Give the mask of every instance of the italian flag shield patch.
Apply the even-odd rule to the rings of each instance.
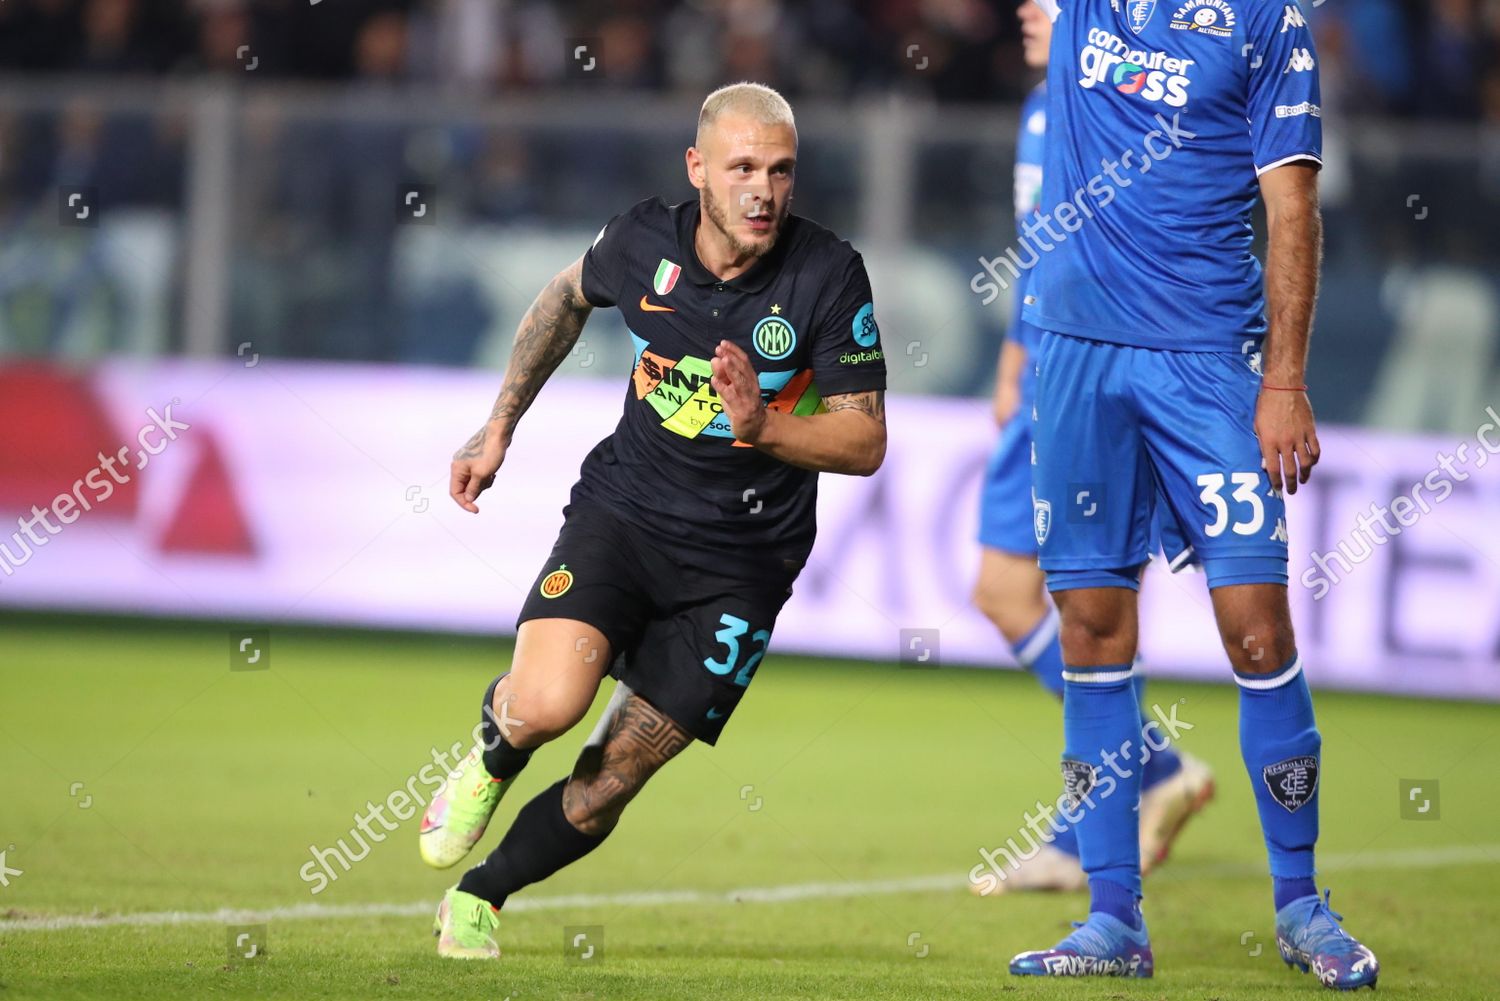
[[[654,278],[653,286],[657,295],[665,296],[674,288],[681,273],[681,266],[662,258]]]

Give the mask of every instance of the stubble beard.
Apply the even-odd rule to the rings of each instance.
[[[727,241],[732,252],[737,257],[760,258],[769,253],[775,246],[780,237],[786,214],[785,209],[779,209],[773,216],[774,225],[769,234],[769,239],[762,242],[747,243],[739,239],[732,230],[727,213],[709,186],[701,188],[701,206],[706,217]]]

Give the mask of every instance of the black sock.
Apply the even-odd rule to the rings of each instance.
[[[468,871],[457,886],[461,891],[473,894],[500,908],[508,896],[585,856],[605,840],[608,834],[591,835],[581,832],[567,820],[562,807],[562,792],[568,780],[564,778],[536,796],[521,809],[499,845],[480,865]]]
[[[533,751],[515,748],[505,740],[493,710],[493,699],[498,684],[507,675],[503,674],[490,683],[485,693],[482,711],[482,759],[486,770],[492,778],[503,780],[512,778],[524,768],[532,756]]]

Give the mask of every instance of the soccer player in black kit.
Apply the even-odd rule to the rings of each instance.
[[[714,745],[765,655],[775,622],[814,542],[817,473],[873,474],[883,461],[885,367],[868,279],[861,256],[827,229],[790,213],[798,140],[791,109],[775,90],[739,83],[708,95],[685,166],[698,199],[671,206],[654,198],[609,221],[589,250],[541,291],[520,324],[501,390],[487,423],[454,455],[450,495],[467,511],[494,481],[518,422],[598,306],[622,310],[636,356],[618,427],[585,457],[557,542],[522,607],[511,669],[489,685],[482,703],[482,739],[427,807],[420,831],[421,857],[436,868],[452,867],[477,844],[502,796],[537,747],[570,730],[585,715],[612,663],[619,683],[601,726],[572,771],[522,807],[496,849],[444,895],[435,923],[441,956],[496,959],[498,915],[508,896],[584,856],[602,843],[648,778],[695,739]]]

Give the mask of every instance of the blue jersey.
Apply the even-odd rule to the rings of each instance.
[[[1047,120],[1046,85],[1044,81],[1033,89],[1022,106],[1020,128],[1017,139],[1014,172],[1014,192],[1015,212],[1018,228],[1034,217],[1041,205],[1043,169]],[[1023,272],[1016,282],[1009,337],[1032,355],[1039,342],[1039,331],[1022,321],[1022,305],[1027,289],[1029,273]],[[1033,366],[1027,365],[1027,372],[1031,373]]]
[[[1266,333],[1261,265],[1252,254],[1251,216],[1261,173],[1294,161],[1321,162],[1320,94],[1313,38],[1296,0],[1038,0],[1054,19],[1048,76],[1051,140],[1046,147],[1042,221],[1022,243],[1023,261],[1033,252],[1040,258],[1029,286],[1023,317],[1038,327],[1087,339],[1155,349],[1240,352]]]

